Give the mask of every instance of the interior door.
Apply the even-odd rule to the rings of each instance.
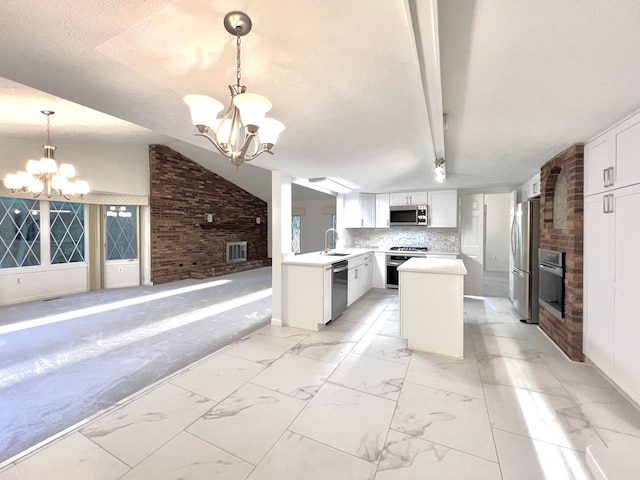
[[[470,194],[462,196],[461,229],[461,257],[467,270],[467,274],[464,279],[464,293],[467,295],[483,295],[484,251],[484,194]]]
[[[138,205],[109,205],[103,207],[103,224],[104,240],[103,245],[104,251],[103,288],[114,288],[134,286],[140,285],[139,236],[139,216]]]

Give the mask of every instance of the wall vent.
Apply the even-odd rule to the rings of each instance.
[[[226,242],[226,263],[229,264],[238,263],[247,261],[247,241],[240,242]]]

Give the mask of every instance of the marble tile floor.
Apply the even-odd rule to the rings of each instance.
[[[48,301],[38,301],[0,307],[0,463],[49,438],[155,382],[271,322],[271,268],[263,268],[204,280],[185,280],[168,284],[82,293]]]
[[[318,332],[269,325],[227,346],[160,381],[44,447],[1,469],[0,480],[27,479],[234,479],[264,480],[287,479],[390,479],[486,479],[491,480],[592,479],[584,460],[586,445],[640,444],[640,413],[591,366],[568,361],[535,325],[520,324],[507,298],[471,297],[465,299],[465,360],[409,351],[399,335],[397,291],[372,290],[337,320]]]
[[[483,295],[486,297],[508,297],[509,293],[509,272],[495,271],[489,271],[485,270],[483,274]]]

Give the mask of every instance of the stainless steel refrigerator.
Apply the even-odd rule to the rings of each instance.
[[[538,199],[533,199],[528,201],[519,203],[515,206],[511,227],[511,252],[513,263],[513,268],[511,274],[513,278],[513,296],[512,301],[515,309],[521,317],[521,321],[529,323],[538,323],[538,289],[539,285],[538,274],[538,254],[540,219],[540,203]]]

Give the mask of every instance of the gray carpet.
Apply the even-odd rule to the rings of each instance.
[[[203,280],[188,280],[161,285],[83,293],[52,300],[0,307],[0,463],[168,375],[269,323],[271,318],[271,267]]]

